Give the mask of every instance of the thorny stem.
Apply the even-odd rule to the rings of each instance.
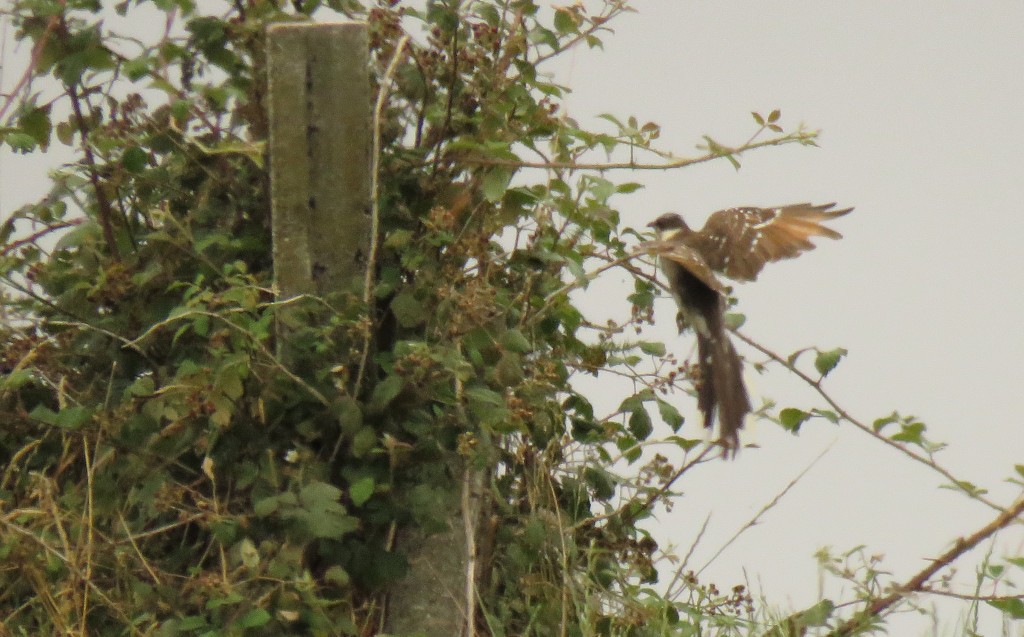
[[[660,163],[645,163],[633,161],[619,162],[587,162],[565,161],[535,162],[488,157],[476,157],[470,156],[461,158],[464,163],[485,166],[505,166],[509,167],[554,170],[594,170],[598,171],[615,170],[671,170],[709,162],[716,159],[735,156],[747,151],[772,146],[777,146],[794,143],[806,143],[814,138],[815,132],[798,131],[782,136],[733,148],[727,148],[723,151],[710,151],[697,157],[677,159]]]
[[[769,349],[737,330],[733,330],[734,334],[744,342],[784,367],[814,389],[823,400],[844,420],[850,423],[863,432],[906,455],[914,460],[927,466],[941,475],[955,485],[960,485],[966,482],[957,478],[929,457],[919,454],[891,439],[880,434],[871,427],[853,416],[840,405],[823,387],[820,379],[815,379],[802,371],[789,361],[777,353]],[[1006,510],[980,493],[962,489],[965,494],[998,512]]]
[[[827,637],[843,637],[854,634],[859,629],[911,594],[926,591],[925,585],[931,577],[982,542],[1004,528],[1016,521],[1019,516],[1024,515],[1024,496],[1013,505],[1002,512],[994,520],[966,538],[959,538],[951,549],[931,562],[929,566],[916,574],[903,584],[896,587],[889,595],[874,600],[860,613],[828,634]]]

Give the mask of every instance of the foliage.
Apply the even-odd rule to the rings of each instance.
[[[25,84],[1,140],[17,152],[36,152],[56,141],[76,149],[77,160],[54,173],[51,193],[18,211],[2,228],[3,325],[0,454],[3,460],[0,607],[10,634],[374,635],[381,622],[383,591],[406,572],[406,559],[392,542],[397,528],[436,529],[465,467],[486,477],[480,516],[479,628],[495,635],[651,635],[732,634],[754,623],[754,602],[742,587],[726,593],[689,575],[681,579],[683,593],[668,598],[655,588],[659,549],[642,524],[687,470],[715,454],[705,442],[679,436],[685,418],[665,395],[691,389],[690,367],[671,358],[662,345],[633,338],[649,320],[657,286],[627,248],[636,231],[622,226],[612,200],[637,191],[638,183],[613,181],[592,156],[649,155],[660,168],[722,158],[738,163],[739,152],[762,145],[813,144],[813,133],[781,130],[777,111],[754,122],[777,137],[733,148],[707,138],[698,159],[678,160],[655,147],[659,127],[606,115],[604,132],[586,130],[559,109],[566,89],[545,79],[543,63],[575,46],[598,47],[611,22],[630,10],[625,0],[544,9],[530,0],[395,2],[237,2],[227,14],[207,13],[190,0],[120,2],[111,16],[98,3],[16,0],[11,13],[20,38],[33,44],[33,81]],[[400,60],[381,121],[380,209],[383,239],[371,304],[358,298],[277,300],[272,291],[265,141],[263,31],[271,22],[331,18],[339,14],[369,22],[375,83],[393,59]],[[569,295],[612,266],[637,275],[628,318],[609,322],[585,315]],[[600,416],[573,380],[600,371],[619,373],[636,383],[615,413]],[[275,320],[287,322],[301,372],[276,357]],[[130,25],[157,15],[169,28],[153,42],[141,41]],[[779,416],[794,431],[812,415],[838,420],[836,412],[791,410]],[[846,350],[819,351],[815,366],[822,378],[839,363]],[[360,376],[367,334],[374,336],[372,375]],[[678,463],[648,449],[656,442],[676,447]],[[407,52],[395,48],[406,32],[414,36]],[[656,373],[637,372],[640,362],[655,365]],[[824,625],[832,607],[812,619]],[[654,437],[660,422],[672,433]]]

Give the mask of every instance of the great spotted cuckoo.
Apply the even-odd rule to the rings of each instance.
[[[697,231],[690,229],[679,214],[665,213],[649,224],[657,232],[658,240],[643,244],[645,249],[658,254],[660,266],[679,308],[677,322],[681,333],[687,325],[696,332],[699,376],[697,383],[697,404],[704,417],[704,427],[711,428],[717,411],[720,425],[719,438],[728,455],[734,455],[739,445],[738,432],[752,407],[742,377],[742,362],[730,340],[725,326],[726,290],[715,273],[740,281],[753,281],[766,263],[798,256],[801,252],[814,249],[810,239],[816,236],[838,239],[842,236],[822,223],[851,212],[852,208],[833,210],[834,203],[816,206],[803,203],[771,208],[743,207],[718,211],[709,216],[703,228]]]

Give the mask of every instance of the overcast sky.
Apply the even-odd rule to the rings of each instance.
[[[665,210],[677,210],[697,225],[713,210],[734,206],[836,201],[857,211],[833,224],[846,236],[793,261],[770,265],[756,283],[736,287],[748,334],[781,354],[811,345],[848,348],[851,354],[829,378],[826,387],[850,412],[868,422],[895,409],[922,417],[932,439],[951,444],[938,459],[957,476],[990,489],[993,499],[1008,505],[1020,490],[1006,483],[1015,463],[1024,464],[1024,427],[1020,421],[1024,254],[1020,251],[1024,194],[1024,3],[1009,0],[980,3],[921,1],[639,2],[640,13],[620,19],[602,51],[579,50],[549,69],[575,92],[567,101],[569,115],[597,126],[597,113],[631,114],[663,125],[662,146],[687,156],[705,133],[726,144],[741,144],[754,129],[749,112],[782,109],[782,125],[824,129],[818,149],[793,146],[749,153],[738,172],[723,161],[683,170],[630,175],[647,189],[619,201],[625,223],[640,227]],[[819,579],[812,553],[821,545],[843,550],[865,543],[902,582],[955,540],[992,520],[993,512],[939,486],[941,478],[852,428],[811,421],[797,438],[768,423],[750,424],[742,437],[762,448],[743,451],[737,461],[704,466],[682,485],[685,494],[672,513],[659,516],[657,537],[686,550],[710,511],[712,521],[691,563],[698,566],[827,447],[830,451],[793,490],[704,573],[722,588],[747,580],[779,607],[803,608],[817,599]],[[46,190],[46,157],[11,155],[0,154],[0,215]],[[772,396],[783,406],[819,406],[797,380],[778,371],[762,377],[748,371],[753,397]],[[667,299],[657,307],[663,338],[685,357],[693,343],[672,333],[674,310]],[[582,303],[604,303],[633,285],[622,274],[604,278],[601,294],[581,295]],[[925,621],[906,617],[893,624],[893,635],[933,634]],[[1022,555],[1024,538],[1019,528],[1000,543],[998,554]],[[972,583],[971,565],[958,563],[961,583]],[[956,618],[943,610],[951,628]]]
[[[625,222],[639,227],[666,209],[680,212],[696,225],[711,211],[733,206],[836,201],[857,210],[833,224],[845,236],[795,260],[768,266],[757,283],[737,286],[739,309],[747,315],[746,333],[783,355],[808,345],[849,348],[851,354],[830,376],[825,387],[854,415],[869,422],[896,409],[923,418],[931,439],[951,444],[937,458],[957,476],[990,489],[995,500],[1008,505],[1021,490],[1006,483],[1015,463],[1024,464],[1020,363],[1024,350],[1024,256],[1020,250],[1024,221],[1024,2],[860,2],[637,2],[640,13],[619,21],[603,52],[580,51],[558,69],[557,77],[573,88],[568,112],[580,120],[604,111],[661,123],[663,146],[691,155],[705,133],[726,144],[741,144],[753,130],[749,112],[781,109],[786,128],[802,123],[823,131],[819,148],[787,147],[749,153],[738,172],[724,161],[683,170],[633,175],[648,188],[619,202]],[[705,572],[722,588],[750,576],[775,603],[801,608],[815,601],[819,579],[811,552],[828,544],[841,551],[862,544],[886,558],[883,566],[903,582],[962,536],[992,520],[994,512],[940,486],[940,477],[852,428],[811,421],[798,439],[765,422],[748,427],[743,439],[763,447],[699,472],[684,485],[685,495],[670,515],[661,515],[659,533],[687,549],[708,512],[715,513],[692,562],[699,566],[824,449],[832,449],[784,500]],[[817,406],[799,381],[778,371],[762,377],[747,371],[754,396],[770,395],[783,406]],[[673,307],[667,298],[658,308],[665,339],[686,355],[693,344],[671,334]],[[926,621],[904,617],[893,625],[893,635],[933,634]],[[1024,554],[1024,536],[1019,527],[999,544],[1003,554]],[[970,593],[973,562],[958,563],[960,592]],[[942,618],[955,625],[947,604]],[[1008,634],[1024,635],[1020,624]]]

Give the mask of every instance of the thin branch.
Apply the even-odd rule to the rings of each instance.
[[[46,27],[43,33],[33,46],[29,61],[26,65],[24,72],[17,83],[0,106],[0,121],[2,121],[8,110],[14,102],[15,98],[23,91],[33,77],[36,70],[42,53],[49,39],[58,25],[60,18],[56,14],[48,19]]]
[[[988,538],[1016,521],[1024,512],[1024,496],[1013,505],[1004,511],[992,521],[967,538],[959,538],[951,549],[936,559],[926,568],[916,574],[903,584],[898,586],[887,596],[875,599],[861,612],[829,633],[826,637],[843,637],[852,634],[910,595],[921,592],[934,592],[926,590],[926,584],[931,577]]]
[[[121,257],[113,229],[113,208],[100,178],[96,159],[92,149],[89,137],[89,129],[82,111],[81,104],[76,85],[68,86],[66,91],[69,97],[77,128],[82,140],[82,147],[89,179],[93,187],[97,206],[98,218],[108,250],[115,261],[120,261]]]
[[[399,42],[379,86],[373,119],[371,169],[371,227],[369,251],[365,272],[363,299],[365,306],[369,308],[372,298],[380,230],[379,184],[380,160],[382,143],[381,132],[383,113],[391,80],[410,40],[408,35],[404,35]],[[359,394],[368,361],[373,330],[367,330],[364,341],[355,383],[354,394]]]
[[[927,466],[949,480],[956,486],[966,482],[957,478],[929,457],[921,455],[881,434],[868,425],[854,417],[841,406],[822,386],[820,379],[815,379],[802,371],[788,360],[737,330],[732,331],[741,340],[787,369],[814,389],[818,394],[840,417],[865,433],[908,456],[914,460]],[[979,493],[963,490],[968,496],[999,512],[1003,512],[1004,508]]]

